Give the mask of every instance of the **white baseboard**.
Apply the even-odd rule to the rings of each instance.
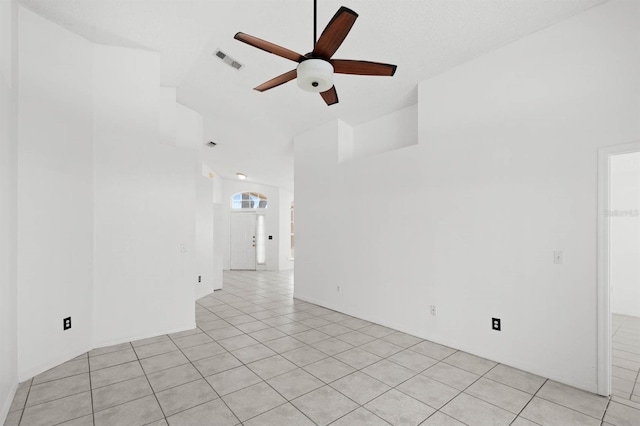
[[[98,348],[105,347],[128,342],[133,341],[154,337],[167,334],[171,334],[184,331],[191,330],[195,328],[197,323],[193,322],[182,326],[175,327],[167,330],[158,330],[154,332],[146,333],[142,335],[135,335],[125,336],[121,338],[116,339],[102,340],[94,342],[94,348]]]
[[[89,347],[71,352],[67,352],[53,358],[49,359],[42,363],[34,367],[24,370],[18,372],[18,381],[22,382],[74,358],[95,348],[100,348],[156,336],[175,333],[196,328],[195,322],[165,330],[159,330],[141,335],[137,335],[125,336],[118,339],[97,341],[93,343],[93,347]]]
[[[74,358],[92,349],[89,347],[66,351],[37,365],[27,369],[18,371],[18,378],[19,382],[25,381],[35,376]]]

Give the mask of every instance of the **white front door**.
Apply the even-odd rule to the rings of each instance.
[[[256,270],[256,217],[255,213],[233,213],[231,217],[230,248],[230,269],[235,270]]]

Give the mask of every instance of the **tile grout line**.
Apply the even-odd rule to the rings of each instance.
[[[638,383],[638,379],[640,378],[640,370],[638,370],[632,389],[630,393],[629,400],[632,400],[632,396],[634,395],[635,389],[636,388]]]
[[[164,410],[156,394],[155,390],[151,384],[151,383],[146,372],[143,367],[140,359],[137,352],[136,352],[135,348],[132,343],[131,345],[134,353],[146,380],[149,386],[158,406],[160,409],[163,416],[163,419],[166,421],[167,418],[164,412]],[[141,399],[147,397],[145,396],[142,397],[137,399]],[[132,401],[128,401],[124,403],[127,403]]]
[[[263,378],[256,373],[246,364],[241,360],[236,357],[240,363],[247,368],[259,377],[262,381],[264,383],[268,386],[281,397],[286,401],[286,402],[270,409],[262,413],[257,414],[257,415],[243,421],[240,423],[244,424],[245,421],[248,421],[265,413],[276,409],[284,405],[289,404],[293,406],[296,410],[309,419],[312,423],[316,423],[312,419],[308,417],[305,413],[300,410],[293,404],[292,404],[290,400],[283,395],[269,383]],[[254,384],[230,393],[228,395],[232,394],[241,390],[256,385]],[[276,356],[282,356],[280,353],[276,352]],[[298,368],[303,368],[297,365],[298,364],[293,363]],[[285,372],[280,375],[286,374],[288,372]],[[250,337],[248,333],[244,334]],[[233,356],[233,353],[228,352]],[[226,406],[226,403],[223,399],[223,401]],[[231,408],[227,406],[232,412]],[[277,375],[273,377],[278,377]],[[312,392],[313,390],[309,392],[308,393]],[[222,396],[219,397],[222,399]],[[265,344],[261,342],[263,345]],[[239,417],[235,416],[239,419]],[[282,357],[285,359],[287,358]],[[287,360],[290,362],[292,361]],[[276,339],[271,339],[274,340]],[[267,358],[262,358],[265,359]],[[255,360],[258,361],[260,360]],[[294,370],[289,370],[292,371]]]
[[[188,360],[190,365],[196,370],[201,377],[213,391],[218,397],[217,399],[220,399],[225,406],[229,409],[231,413],[233,413],[236,418],[240,421],[239,417],[235,414],[235,413],[227,404],[222,397],[213,387],[202,373],[198,369],[193,363],[189,357],[184,354],[184,352],[182,348],[178,346],[170,335],[168,335],[169,338],[183,355]],[[242,363],[242,361],[241,361],[225,348],[221,346],[228,353]],[[180,411],[172,414],[172,416],[189,409],[194,408],[195,407],[190,407],[190,408],[183,410]],[[215,400],[215,397],[214,399],[209,401],[203,402],[204,403],[198,405],[202,405]],[[166,415],[164,419],[168,422]],[[196,323],[196,327],[197,329],[197,325]],[[187,383],[191,383],[193,382],[189,382]],[[183,385],[179,385],[177,386],[181,386]],[[201,379],[196,379],[199,380]],[[154,392],[155,394],[155,389]]]
[[[516,421],[517,419],[521,417],[521,415],[527,407],[534,399],[537,395],[538,393],[544,386],[547,383],[548,379],[545,379],[545,380],[531,397],[516,416],[512,423]],[[532,421],[523,417],[525,419],[532,422],[532,423],[539,424],[537,423]]]
[[[606,416],[606,414],[610,405],[612,401],[610,397],[609,399],[606,406],[604,411],[603,414],[601,421],[601,425],[604,425],[604,419]]]
[[[411,348],[412,347],[418,344],[418,343],[415,344],[408,347],[409,348],[404,348],[399,351],[395,352],[394,353],[382,358],[381,360],[386,360],[390,362],[394,362],[393,360],[389,359],[392,356],[396,353],[398,353]],[[430,366],[422,371],[423,372],[416,373],[412,376],[408,378],[404,381],[397,385],[391,388],[391,389],[395,389],[403,383],[418,375],[432,367],[434,366]],[[375,337],[377,336],[371,336],[375,338],[372,342],[382,340],[383,342],[390,343],[385,340],[382,339],[387,336]],[[435,364],[433,365],[436,365],[443,362],[445,360],[454,354],[458,352],[457,350],[456,352],[455,352],[444,358]],[[465,390],[472,385],[481,378],[485,376],[483,375],[479,375],[479,377],[472,383],[468,385],[465,389]],[[369,342],[365,343],[354,347],[360,347],[365,345],[371,342]],[[399,365],[404,368],[407,368],[397,363],[395,363],[393,364]],[[333,390],[334,388],[331,386],[330,385],[330,383],[325,384],[325,385],[329,385]],[[459,392],[458,395],[464,392],[464,390],[463,390]],[[312,327],[312,329],[316,329],[320,327]],[[339,337],[337,336],[331,336],[339,339]],[[338,379],[334,380],[332,383],[340,379],[339,377]],[[330,356],[331,358],[335,359],[334,356]],[[444,364],[449,365],[451,365],[445,362]],[[363,405],[358,404],[359,406],[363,407]],[[453,367],[460,368],[456,366],[455,366],[451,366]],[[307,346],[312,346],[309,344],[307,344]],[[361,372],[364,374],[366,374],[366,372]],[[302,323],[305,320],[301,320]],[[357,371],[361,371],[361,369],[359,370],[355,370]],[[474,374],[476,373],[471,372],[470,373]],[[408,395],[406,396],[410,397],[412,396]],[[360,327],[360,329],[363,328],[365,327]],[[337,391],[340,392],[339,390],[335,389]],[[373,379],[377,380],[378,379],[373,378]],[[469,370],[464,370],[464,369],[462,370],[467,371]],[[303,325],[307,325],[309,324],[305,324]],[[491,368],[495,368],[495,366]],[[383,394],[386,393],[385,391]],[[306,368],[305,371],[307,371]],[[391,334],[393,333],[388,333]],[[373,354],[376,355],[378,354]],[[379,362],[381,361],[376,361]],[[496,366],[498,365],[497,363]],[[362,367],[365,368],[367,367]],[[352,374],[354,373],[349,373]],[[500,408],[502,407],[497,407]],[[345,414],[346,415],[349,413]],[[327,340],[326,338],[325,340]],[[318,343],[317,341],[316,343]],[[365,348],[364,350],[366,350]],[[336,355],[335,353],[334,355]],[[318,362],[320,362],[319,360]],[[345,375],[344,377],[346,377]],[[369,377],[371,377],[370,375]],[[322,382],[324,382],[323,380]],[[486,402],[485,400],[484,402]],[[438,409],[437,411],[439,411]],[[507,411],[506,409],[505,411]],[[346,395],[345,396],[346,398]],[[533,396],[532,397],[533,399]]]
[[[91,411],[92,422],[93,426],[95,426],[95,412],[93,396],[93,391],[91,375],[91,364],[89,356],[89,354],[87,351],[87,361],[89,378],[89,382],[91,401]]]
[[[583,412],[576,409],[563,404],[556,401],[551,400],[542,396],[538,396],[537,393],[534,396],[540,399],[545,401],[559,406],[572,411],[583,415],[593,419],[600,420],[600,419],[589,414]],[[603,398],[607,398],[608,399],[607,404],[604,411],[606,414],[606,408],[611,400],[611,397],[601,397]],[[549,381],[553,381],[550,379],[546,379],[545,384]],[[569,385],[565,385],[563,386],[567,386],[571,387]],[[600,395],[592,394],[598,396]]]
[[[496,364],[496,365],[482,375],[479,375],[478,379],[477,379],[469,385],[463,390],[458,394],[463,393],[471,386],[476,382],[482,378],[486,376],[486,374],[494,368],[501,364],[497,363]],[[457,351],[444,358],[434,365],[436,365],[439,363],[443,363],[447,365],[449,365],[453,367],[460,368],[460,367],[446,363],[445,360],[447,359],[459,351]],[[509,412],[508,410],[504,410],[504,408],[497,406],[496,405],[482,399],[481,399],[482,401],[501,409],[507,412]],[[391,362],[394,360],[388,359],[389,358],[395,354],[395,353],[383,358]],[[387,336],[377,337],[374,341],[379,340],[383,340]],[[419,373],[411,377],[415,377],[418,374],[420,374],[432,367],[434,366],[431,366]],[[461,369],[464,371],[466,371],[470,373],[474,374],[476,374],[472,372],[464,369],[464,368]],[[416,346],[414,345],[413,345],[409,347],[402,350],[405,350],[409,349],[413,346]],[[533,399],[534,395],[532,395],[529,401],[530,401]],[[514,422],[518,415],[520,414],[516,414],[516,417],[514,418]],[[366,343],[359,346],[355,346],[357,347],[360,347],[366,344]],[[335,379],[334,382],[338,380],[340,379]],[[307,346],[312,346],[308,344],[307,344]],[[412,378],[410,378],[406,380],[410,380]],[[319,328],[318,326],[317,328],[313,328],[315,329]],[[330,387],[330,383],[326,385],[329,385]],[[364,371],[363,374],[366,374]],[[336,389],[338,392],[340,391]],[[514,414],[516,413],[512,413],[510,414]],[[403,351],[401,350],[402,351],[397,351],[399,352]],[[398,384],[396,387],[399,386]],[[392,388],[395,389],[395,387]],[[334,336],[337,337],[339,336]],[[376,336],[371,336],[374,337]],[[359,371],[361,370],[356,370]],[[307,325],[306,323],[305,325]],[[362,328],[364,328],[363,326]],[[326,338],[325,340],[327,340]],[[390,343],[389,341],[388,343]],[[366,350],[365,348],[364,350]],[[375,353],[374,355],[376,355]],[[403,365],[402,367],[404,367]],[[350,374],[352,374],[351,372]],[[333,383],[332,381],[331,383]],[[508,386],[507,384],[506,386]],[[526,408],[526,405],[525,406]]]
[[[285,357],[282,357],[292,363],[296,366],[296,369],[301,369],[313,377],[319,380],[323,385],[297,396],[290,400],[283,395],[276,389],[265,379],[258,375],[262,381],[264,383],[272,389],[286,401],[286,402],[276,407],[270,409],[263,413],[260,413],[245,421],[248,421],[265,413],[273,410],[287,404],[290,404],[297,410],[314,423],[316,423],[296,406],[292,402],[292,401],[310,393],[325,386],[328,386],[336,391],[340,393],[339,390],[332,388],[329,383],[326,383],[321,379],[305,369],[304,367],[294,363]],[[321,361],[329,358],[333,358],[332,356],[327,354],[323,352],[327,357],[322,359],[305,365],[310,365],[316,362],[320,362]],[[353,410],[349,412],[344,414],[345,416],[359,408],[363,406],[357,403],[358,402],[353,401],[358,407]],[[269,380],[280,376],[286,374],[291,371],[296,370],[294,369],[268,379]],[[243,363],[243,365],[255,374],[256,374],[248,365]],[[301,341],[306,347],[311,347],[314,349],[311,345]],[[272,356],[282,356],[282,353],[275,352],[277,354]],[[245,389],[256,384],[250,385],[244,388]],[[229,393],[231,394],[240,391],[240,390]],[[332,337],[328,337],[328,338],[320,341],[327,340]],[[347,398],[352,401],[348,396],[344,395]],[[260,360],[270,358],[269,357],[260,359]],[[296,338],[291,335],[288,336],[292,337],[295,339]],[[248,333],[244,334],[250,337]],[[310,329],[315,330],[312,326]],[[270,339],[275,341],[277,339]],[[291,351],[285,351],[285,353]],[[276,328],[272,326],[271,328]],[[264,345],[261,341],[260,343]],[[292,349],[292,351],[297,349]],[[259,361],[257,359],[255,362]],[[335,380],[339,380],[339,378]],[[337,419],[333,421],[337,421]],[[242,362],[241,360],[238,361]],[[298,321],[293,321],[296,322]],[[295,333],[298,334],[300,333]],[[314,342],[317,343],[319,342]],[[353,373],[348,373],[351,374]],[[347,376],[342,376],[345,377]]]
[[[257,280],[253,281],[243,275],[229,286],[233,287],[224,296],[228,296],[217,300],[222,303],[208,306],[214,306],[217,312],[225,312],[233,310],[240,312],[236,315],[222,317],[217,314],[206,306],[202,305],[196,301],[196,332],[191,335],[202,333],[211,338],[213,343],[218,343],[218,339],[213,338],[198,325],[197,317],[198,311],[203,308],[203,321],[199,323],[201,325],[207,323],[209,318],[208,314],[204,315],[205,311],[213,315],[212,321],[220,320],[227,324],[227,327],[232,327],[240,332],[239,336],[243,335],[253,338],[249,333],[256,333],[262,330],[277,330],[285,335],[264,341],[256,339],[257,344],[272,350],[274,354],[245,363],[226,348],[222,347],[223,350],[240,362],[240,366],[246,367],[260,378],[260,383],[265,383],[287,402],[276,406],[245,421],[248,421],[267,412],[274,410],[292,401],[287,399],[274,388],[266,381],[288,373],[288,371],[268,379],[264,379],[249,367],[250,362],[257,362],[271,357],[280,356],[284,353],[293,351],[297,349],[308,348],[322,352],[326,357],[313,363],[306,364],[304,367],[293,363],[296,367],[296,369],[300,369],[313,377],[319,379],[322,384],[320,388],[325,386],[337,392],[356,404],[356,408],[344,414],[331,422],[333,423],[361,408],[363,408],[368,411],[365,405],[394,389],[412,399],[416,399],[409,395],[396,388],[420,375],[427,377],[424,373],[428,370],[440,364],[446,365],[473,374],[477,374],[471,371],[457,365],[449,364],[447,360],[456,354],[463,352],[457,350],[443,358],[438,360],[432,365],[418,372],[413,369],[409,368],[412,374],[410,377],[363,404],[357,403],[337,389],[332,386],[336,382],[357,372],[359,372],[379,382],[379,380],[363,371],[366,368],[382,361],[387,361],[406,369],[404,365],[391,358],[397,354],[410,350],[415,353],[424,356],[423,354],[413,349],[416,345],[429,340],[421,339],[421,342],[415,343],[407,347],[398,344],[399,350],[379,359],[375,362],[359,369],[355,368],[355,370],[327,383],[305,369],[309,365],[328,359],[332,359],[340,362],[344,362],[335,356],[353,349],[360,349],[378,357],[380,356],[370,350],[370,348],[362,348],[368,344],[378,342],[390,344],[396,344],[391,341],[384,339],[396,332],[400,333],[398,330],[379,337],[379,333],[372,335],[360,330],[372,326],[385,327],[374,323],[317,305],[312,304],[295,299],[292,293],[283,288],[292,284],[281,282],[276,278],[271,279],[258,282]],[[311,343],[301,342],[303,346],[282,352],[275,351],[266,345],[271,341],[286,337],[290,337],[295,340],[299,340],[294,336],[313,331],[322,333],[321,327],[326,327],[331,325],[340,325],[351,330],[337,335],[326,333],[326,337],[316,342]],[[351,345],[349,341],[340,339],[339,336],[353,332],[362,333],[374,339],[372,340],[332,354],[323,351],[313,346],[320,343],[333,339],[339,340]],[[463,394],[476,398],[490,405],[509,412],[510,411],[483,399],[476,397],[467,393],[467,390],[481,379],[493,380],[486,376],[496,368],[503,364],[498,363],[482,374],[479,374],[477,378],[463,389],[456,389],[457,394],[452,398],[440,407],[442,409],[454,399]],[[512,421],[515,422],[536,397],[555,405],[591,417],[588,414],[555,401],[539,396],[542,389],[550,380],[545,378],[544,382],[536,391],[527,402]],[[217,395],[212,386],[195,366],[193,361],[185,355],[184,350],[208,344],[209,342],[198,344],[184,349],[176,344],[176,339],[189,337],[189,335],[174,338],[168,335],[166,335],[171,342],[176,346],[176,352],[180,351],[183,356],[187,358],[187,363],[180,365],[190,364],[198,373],[201,377],[194,381],[204,379]],[[93,371],[91,367],[91,358],[87,352],[87,361],[89,365],[89,376],[90,392],[93,421],[95,425],[95,417],[92,382],[91,374]],[[287,324],[297,324],[307,327],[309,330],[299,331],[295,333],[284,331],[278,328]],[[259,322],[268,326],[263,329],[253,330],[249,328],[245,331],[237,327],[254,322]],[[19,423],[22,422],[27,408],[26,404],[34,385],[32,377],[20,416]],[[156,393],[149,380],[147,372],[142,367],[142,371],[161,410],[164,416],[166,422],[168,418],[164,414],[164,410],[160,404]],[[353,320],[359,320],[368,324],[356,328],[342,325],[342,323]],[[599,422],[603,423],[612,401],[612,397],[609,397]],[[246,315],[254,319],[239,323],[238,320],[244,321],[244,319],[238,319],[234,324],[227,320]],[[261,319],[257,318],[252,315],[260,312],[269,312],[275,315],[266,317]],[[130,347],[134,352],[136,358],[136,362],[141,366],[142,362],[135,349],[132,342],[128,342]],[[347,317],[337,320],[324,318],[335,314],[345,315]],[[633,349],[637,346],[634,344],[632,339],[631,343],[621,343],[625,349]],[[636,378],[631,393],[632,396],[640,377],[640,368],[636,373]],[[131,361],[128,361],[104,367],[104,369],[126,364]],[[290,320],[290,322],[279,324],[277,318]],[[520,390],[502,382],[498,381],[495,382],[510,388]],[[263,309],[251,313],[243,311],[243,309],[252,310],[259,308]],[[621,323],[617,328],[614,334],[618,333],[623,328]],[[147,358],[158,356],[173,352],[173,350],[168,352],[153,355]],[[448,386],[450,385],[437,379],[431,378],[430,379]],[[301,397],[318,389],[317,388],[304,394],[297,396],[293,400]],[[231,412],[233,412],[219,394],[218,396]],[[447,414],[438,409],[427,418],[438,412],[448,416]],[[101,353],[95,357],[117,352],[117,351]],[[193,381],[182,384],[168,388],[166,390],[194,382]],[[231,394],[242,390],[254,385],[250,385],[230,393]],[[631,354],[636,354],[623,349],[616,349],[620,351]],[[294,405],[294,408],[308,418],[308,416]],[[296,304],[305,309],[295,309]],[[162,369],[157,371],[163,371],[176,366]],[[77,375],[73,374],[62,378],[72,377]],[[386,422],[387,421],[374,413],[373,414]],[[48,383],[59,379],[54,379],[43,383]],[[275,320],[266,322],[263,320],[268,320],[273,318]],[[185,411],[195,407],[191,407],[180,412]],[[262,308],[267,305],[271,306],[268,308]],[[236,308],[235,304],[244,306],[237,307]],[[328,323],[322,324],[323,321],[328,321]],[[347,363],[351,369],[354,367]],[[275,289],[269,286],[275,285]],[[226,306],[229,309],[221,309]],[[244,348],[238,348],[233,350],[239,350]],[[147,345],[141,345],[138,347],[143,347]],[[214,296],[213,294],[204,297]],[[287,304],[287,300],[292,301]],[[210,332],[217,329],[209,330]],[[303,315],[296,315],[298,313]]]
[[[412,347],[420,343],[421,342],[416,343],[405,348],[406,347],[399,346],[401,349],[398,351],[391,354],[386,357],[381,357],[381,359],[369,365],[363,367],[359,369],[354,369],[354,371],[349,373],[334,380],[328,383],[323,380],[315,375],[304,368],[308,365],[311,365],[317,362],[320,362],[326,359],[331,358],[339,362],[343,362],[335,358],[335,356],[354,348],[360,348],[370,353],[371,353],[365,349],[363,349],[360,347],[372,342],[381,341],[385,343],[392,343],[387,341],[383,339],[394,332],[392,332],[384,336],[377,338],[369,342],[362,344],[358,346],[354,346],[351,348],[343,350],[345,351],[338,352],[332,355],[324,353],[327,357],[304,366],[296,366],[302,369],[309,374],[322,382],[324,386],[319,386],[321,387],[328,386],[342,395],[355,403],[358,407],[342,416],[334,421],[334,422],[356,410],[359,408],[363,408],[370,412],[365,406],[366,404],[387,393],[390,391],[395,389],[403,383],[415,377],[425,371],[431,367],[428,367],[420,372],[415,372],[415,370],[410,370],[415,374],[405,380],[396,386],[390,386],[388,390],[385,391],[379,395],[377,395],[370,400],[363,404],[357,403],[359,402],[353,400],[347,395],[346,395],[339,390],[332,386],[332,382],[333,383],[355,373],[359,372],[389,387],[389,385],[368,374],[362,370],[374,364],[383,360],[386,360],[395,364],[403,368],[408,368],[404,366],[395,362],[389,358],[398,353],[408,350]],[[331,336],[326,339],[316,342],[312,344],[304,344],[308,347],[311,347],[317,350],[319,349],[313,347],[314,344],[334,338],[339,339],[340,334],[335,336]],[[300,395],[293,399],[299,398],[318,389],[317,388],[310,391]],[[316,329],[323,327],[330,324],[326,324],[315,328],[313,326],[312,329]],[[408,397],[415,400],[415,398],[405,394]],[[332,323],[337,325],[340,321]],[[372,353],[374,355],[379,357],[379,355]],[[416,400],[422,404],[425,404],[420,401]],[[378,417],[375,413],[371,413]],[[348,332],[341,334],[346,334],[350,332]],[[288,373],[286,372],[281,375]],[[354,366],[349,366],[352,368]],[[277,375],[273,377],[278,377]],[[387,421],[381,418],[382,420]],[[364,326],[363,328],[368,326]]]
[[[103,409],[97,411],[98,413],[104,411],[127,404],[128,403],[142,399],[147,397],[151,395],[142,395],[144,396],[133,397],[135,398],[122,402],[118,403]],[[148,378],[146,378],[146,374],[140,365],[142,372],[143,370],[143,375],[139,376],[132,377],[106,385],[95,388],[98,389],[102,389],[113,385],[122,383],[140,378],[144,376],[148,383]],[[139,359],[136,360],[114,365],[114,367],[125,364],[135,362],[140,363]],[[95,413],[97,412],[92,410],[94,419],[94,426],[95,424]],[[152,392],[153,394],[153,390],[151,387]],[[93,392],[93,389],[90,391]]]
[[[90,392],[85,390],[86,391],[80,391],[59,397],[54,398],[49,400],[46,400],[30,406],[26,406],[26,400],[25,405],[22,411],[24,412],[27,408],[31,409],[32,408],[40,406],[44,404],[50,403],[74,396],[79,395],[83,393]],[[81,373],[81,374],[70,376],[64,377],[58,380],[64,379],[70,377],[74,377],[83,374],[88,374],[86,373]],[[75,420],[76,418],[72,419],[64,420],[66,421]],[[51,383],[51,381],[45,383]],[[29,390],[30,395],[31,390]],[[13,411],[18,411],[17,409]]]
[[[265,383],[268,386],[281,397],[286,401],[286,402],[270,409],[262,413],[257,414],[257,415],[243,421],[241,421],[241,424],[244,424],[245,421],[249,421],[254,418],[271,411],[276,409],[287,404],[289,404],[293,406],[296,410],[309,419],[313,423],[315,423],[303,412],[298,409],[295,405],[291,404],[290,400],[289,400],[277,391],[271,384],[267,382],[267,380],[263,378],[256,373],[246,364],[241,360],[236,357],[237,360],[242,363],[242,366],[244,366],[254,373],[255,374],[261,379],[261,383]],[[252,386],[256,385],[254,384],[230,393],[228,395],[232,394],[239,391],[243,389],[245,389],[251,386]],[[277,352],[274,351],[276,355],[272,355],[275,356],[281,356],[281,354]],[[244,334],[250,337],[252,337],[247,333],[242,330],[239,331],[243,331]],[[226,403],[222,397],[221,395],[220,398],[226,406]],[[264,342],[258,342],[261,344],[266,347],[268,346],[264,345]],[[227,353],[229,353],[233,356],[235,357],[235,355],[230,352]],[[262,321],[254,317],[257,321]],[[230,407],[229,408],[227,404],[227,408],[228,408],[233,412]],[[270,326],[271,328],[275,328],[276,327]],[[297,368],[302,368],[300,367],[296,365]],[[253,361],[255,362],[260,361],[258,360]],[[250,316],[252,315],[248,314],[246,314]],[[267,358],[262,358],[261,360]],[[281,374],[287,374],[285,373],[287,372],[283,373]],[[212,312],[214,315],[216,314]],[[227,323],[229,322],[225,320]],[[231,325],[235,327],[233,324]],[[225,350],[227,349],[223,347]],[[239,417],[235,416],[239,419]],[[237,324],[240,325],[242,324]],[[271,339],[274,340],[276,339]],[[227,371],[229,370],[224,370]],[[273,376],[276,377],[278,376]]]
[[[19,426],[22,422],[25,412],[27,408],[26,404],[28,400],[31,390],[32,385],[33,387],[33,378],[30,379],[29,387],[27,392],[27,396],[25,398],[24,405],[23,405],[19,421],[18,420],[18,424]]]
[[[320,387],[326,386],[328,386],[332,389],[338,392],[346,397],[350,400],[352,399],[348,397],[349,396],[343,394],[339,390],[334,388],[334,387],[330,384],[340,379],[356,372],[361,372],[369,377],[377,381],[379,380],[369,375],[365,372],[361,371],[363,369],[369,367],[367,366],[366,366],[360,369],[356,369],[355,371],[350,373],[335,380],[329,383],[325,383],[324,380],[321,379],[317,377],[308,371],[302,366],[297,367],[302,369],[306,372],[319,380],[324,383],[324,385]],[[431,366],[424,369],[420,372],[416,372],[412,370],[408,369],[414,373],[413,375],[402,382],[395,386],[390,387],[390,389],[386,391],[372,399],[372,400],[388,392],[393,389],[400,390],[396,389],[396,388],[406,381],[410,380],[420,374],[437,364],[441,363],[446,359],[458,352],[459,352],[457,349],[456,351],[444,358],[440,360],[436,360],[437,362]],[[390,359],[389,358],[398,353],[406,350],[410,350],[410,348],[415,346],[422,342],[418,342],[414,344],[407,347],[399,346],[401,348],[400,350],[380,359],[380,360],[376,361],[376,363],[381,361],[386,360],[400,366],[401,367],[406,369],[406,367],[402,365],[397,363]],[[386,337],[398,331],[393,331],[385,335],[378,337],[364,333],[373,338],[374,339],[370,341],[359,345],[354,346],[354,348],[360,348],[365,345],[372,342],[381,341],[385,343],[392,343],[385,340],[384,341],[384,337]],[[309,347],[313,348],[313,346],[311,345],[318,343],[322,341],[328,340],[332,338],[337,338],[339,341],[339,335],[335,335],[337,336],[330,336],[320,341],[310,344],[303,342],[307,347]],[[324,324],[320,326],[317,327],[309,326],[308,325],[303,323],[303,321],[307,321],[307,319],[303,319],[303,320],[296,321],[294,322],[299,322],[306,326],[310,327],[310,329],[315,330],[319,328],[330,324]],[[378,325],[374,323],[370,323],[369,325],[365,325],[356,329],[352,329],[352,331],[356,331],[368,327],[372,325]],[[333,355],[325,354],[328,357],[323,359],[325,359],[330,358],[338,360],[334,356],[350,349],[346,349],[346,350]],[[334,324],[338,324],[341,322],[354,318],[355,317],[351,317],[351,318],[344,319],[343,321],[336,321],[332,323]],[[477,381],[484,376],[479,376],[474,382],[470,384],[467,388]],[[302,395],[297,396],[296,399],[305,395],[314,391],[312,390]],[[366,409],[362,403],[362,405],[352,400],[358,406]],[[460,391],[461,390],[455,389],[459,391],[457,395],[456,396],[464,392],[464,390]],[[443,364],[449,365],[455,368],[460,368],[447,363]],[[409,395],[404,394],[408,397],[414,399],[414,398]],[[229,306],[233,309],[237,309],[232,306],[228,305]],[[366,351],[370,353],[367,349],[360,349]],[[380,382],[382,383],[388,386],[385,382]],[[346,334],[350,332],[345,332],[347,333],[343,333],[341,334]],[[291,335],[291,336],[295,338],[295,335]],[[323,360],[319,360],[315,362],[319,362]],[[345,414],[345,416],[349,414],[350,412]],[[372,355],[378,356],[380,356],[376,354]],[[461,369],[464,371],[469,371],[467,370]],[[468,373],[474,374],[476,374],[472,372]],[[338,311],[336,311],[331,312],[334,313]],[[325,315],[330,315],[331,313],[327,314]],[[310,363],[309,365],[313,364],[314,363]],[[454,396],[452,399],[456,398]],[[301,334],[299,333],[294,333],[297,334]],[[375,363],[371,364],[371,365],[375,364]],[[367,403],[369,402],[371,401],[367,401]],[[494,367],[491,368],[495,368],[495,365]],[[286,371],[285,373],[282,374],[286,374]],[[364,321],[366,320],[361,320]],[[497,407],[500,408],[502,407]],[[351,410],[354,411],[356,410]],[[440,410],[435,410],[438,411]]]

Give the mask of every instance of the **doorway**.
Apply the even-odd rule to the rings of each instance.
[[[230,245],[230,269],[235,270],[256,270],[256,213],[237,213],[231,214]]]
[[[640,175],[636,169],[640,170],[640,142],[601,148],[598,154],[598,352],[598,393],[607,396],[612,394],[629,399],[633,397],[636,377],[640,369],[640,327],[634,327],[640,323],[640,272],[635,251],[640,250],[640,241],[638,207],[640,200]],[[624,323],[631,326],[622,329]],[[621,316],[620,313],[633,314]]]

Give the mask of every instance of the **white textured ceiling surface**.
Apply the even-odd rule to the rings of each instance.
[[[295,134],[335,118],[355,125],[413,104],[417,101],[417,83],[457,65],[595,6],[603,0],[318,0],[318,35],[340,6],[347,6],[361,15],[334,58],[370,60],[398,64],[395,77],[370,77],[337,75],[333,78],[341,102],[328,108],[319,95],[301,91],[293,81],[263,93],[253,91],[252,87],[296,67],[295,63],[233,40],[234,33],[240,31],[265,39],[303,54],[313,49],[313,0],[21,0],[21,4],[43,16],[94,42],[154,50],[160,52],[162,84],[178,88],[179,102],[202,113],[205,121],[205,140],[215,140],[219,145],[204,152],[205,159],[219,174],[232,178],[237,170],[246,173],[252,181],[291,188],[293,175],[292,154],[292,139]],[[245,65],[239,72],[225,64],[212,54],[219,48]]]

